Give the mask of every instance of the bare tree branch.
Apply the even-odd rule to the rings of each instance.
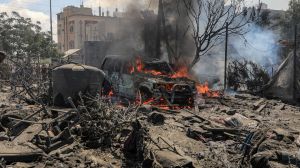
[[[248,13],[248,9],[244,7],[244,3],[243,0],[239,1],[233,1],[229,4],[227,6],[223,0],[209,0],[205,1],[201,0],[182,0],[183,4],[186,10],[190,24],[193,38],[196,49],[194,57],[190,67],[191,68],[199,61],[201,57],[211,50],[214,46],[222,40],[226,33],[226,26],[228,23],[228,33],[233,34],[242,35],[248,31],[243,28],[248,24],[253,21],[253,16],[255,16],[255,10],[251,9],[251,13]]]

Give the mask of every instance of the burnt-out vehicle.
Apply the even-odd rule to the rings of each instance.
[[[106,79],[103,85],[103,95],[112,95],[118,97],[125,98],[131,101],[137,101],[144,104],[172,106],[192,106],[194,102],[194,98],[196,94],[196,89],[195,82],[186,78],[181,78],[171,77],[174,72],[172,66],[166,62],[162,61],[147,61],[143,60],[138,57],[132,57],[117,55],[111,55],[104,58],[101,68],[106,74]]]

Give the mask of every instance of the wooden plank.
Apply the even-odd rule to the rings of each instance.
[[[18,143],[29,142],[33,139],[35,135],[39,133],[41,130],[42,132],[42,125],[40,124],[34,124],[32,125],[27,128],[18,136],[13,140],[13,142]]]
[[[12,162],[32,162],[38,159],[43,156],[44,152],[40,149],[34,145],[30,143],[23,143],[21,144],[13,142],[3,141],[1,142],[0,143],[0,158],[4,158],[5,161],[9,163]]]

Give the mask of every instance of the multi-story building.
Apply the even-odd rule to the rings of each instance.
[[[109,11],[106,12],[106,16],[101,10],[101,7],[99,7],[99,15],[93,15],[93,12],[91,8],[87,8],[82,5],[80,7],[68,6],[64,8],[62,12],[57,14],[57,27],[58,43],[58,47],[61,52],[67,51],[71,49],[82,49],[85,41],[107,41],[118,38],[121,32],[120,29],[125,26],[128,20],[127,20],[120,16],[123,14],[119,12],[117,8],[111,17]]]

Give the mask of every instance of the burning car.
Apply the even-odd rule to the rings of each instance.
[[[143,60],[139,57],[132,57],[117,55],[109,55],[104,58],[101,68],[106,74],[106,79],[103,85],[103,89],[102,94],[108,96],[113,96],[125,98],[131,101],[137,101],[138,103],[156,105],[158,106],[175,107],[192,106],[194,103],[194,99],[197,92],[196,82],[185,77],[181,71],[175,72],[170,64],[164,61],[149,61]]]

